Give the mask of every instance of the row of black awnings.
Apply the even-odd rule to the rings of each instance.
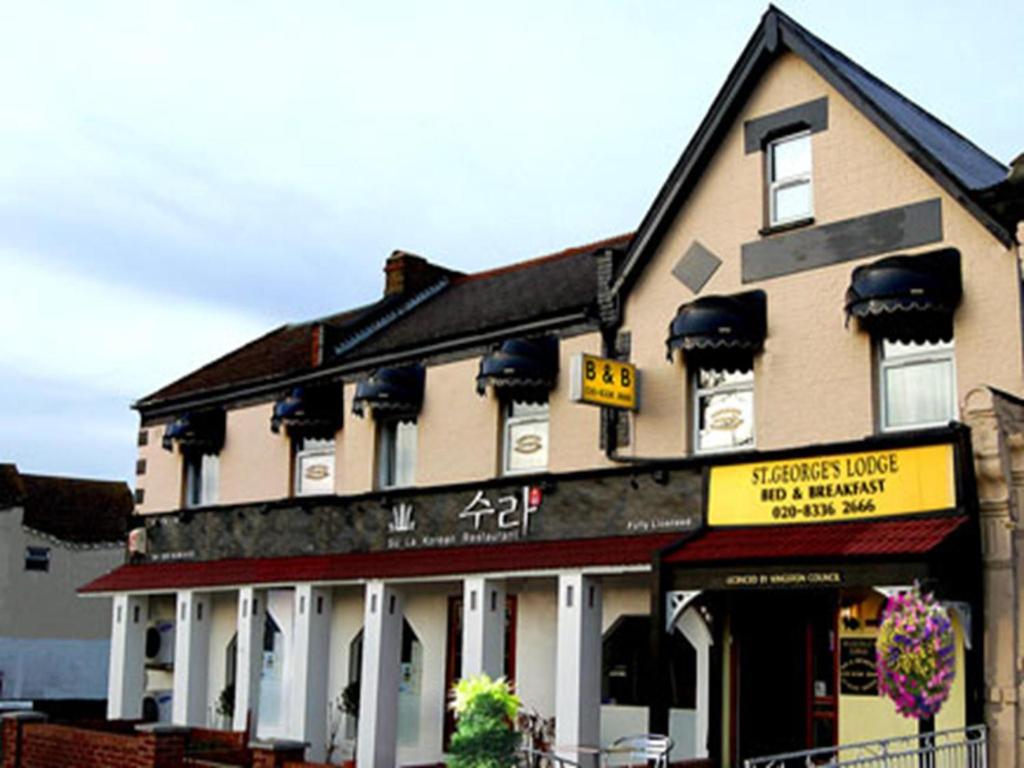
[[[863,329],[877,338],[914,343],[949,341],[953,335],[953,315],[962,295],[959,251],[944,249],[917,256],[893,256],[854,269],[845,300],[846,318],[857,317]],[[691,366],[728,370],[750,370],[755,356],[763,346],[767,328],[767,305],[765,293],[759,290],[728,296],[706,296],[681,306],[671,323],[666,343],[669,360],[679,349]]]
[[[544,401],[557,382],[558,364],[558,346],[555,337],[508,340],[482,358],[476,384],[481,395],[491,386],[505,398],[531,402]],[[277,434],[283,429],[291,436],[330,438],[340,429],[342,422],[342,396],[340,383],[296,386],[275,402],[271,419],[271,430]],[[368,411],[376,415],[416,418],[423,406],[425,372],[422,365],[414,365],[380,368],[357,384],[352,406],[353,413],[362,417]],[[216,454],[223,446],[225,430],[225,412],[221,408],[192,411],[177,417],[164,432],[163,446],[171,451],[176,443],[182,450]]]

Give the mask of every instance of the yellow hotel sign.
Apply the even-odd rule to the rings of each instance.
[[[570,397],[571,401],[630,410],[638,410],[638,372],[635,365],[587,354],[582,354],[573,358],[570,382]]]
[[[906,515],[951,509],[956,506],[956,494],[953,445],[945,444],[711,467],[707,505],[707,521],[709,526],[770,525],[828,522]]]

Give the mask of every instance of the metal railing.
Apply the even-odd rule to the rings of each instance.
[[[987,768],[987,729],[983,724],[959,729],[953,729],[918,735],[847,744],[745,759],[743,768],[809,768],[813,767],[844,768]]]

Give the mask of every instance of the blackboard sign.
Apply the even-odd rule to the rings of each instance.
[[[840,695],[875,696],[879,695],[876,667],[876,643],[874,638],[842,638],[840,642]]]

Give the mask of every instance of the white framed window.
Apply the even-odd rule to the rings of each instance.
[[[219,460],[218,455],[205,453],[192,452],[185,454],[185,483],[184,504],[186,508],[206,506],[217,502],[219,489]]]
[[[324,439],[301,437],[294,440],[295,453],[294,466],[294,495],[318,495],[335,493],[335,439]]]
[[[547,470],[548,464],[549,420],[549,403],[528,403],[516,401],[511,401],[504,404],[502,438],[503,451],[502,470],[504,474],[512,474]]]
[[[813,214],[811,135],[808,130],[769,141],[766,148],[769,226],[775,226],[811,218]]]
[[[383,488],[412,486],[415,482],[415,471],[417,455],[417,424],[415,419],[406,419],[392,418],[378,420],[378,487]]]
[[[754,376],[752,370],[742,372],[700,368],[694,373],[692,410],[693,416],[693,444],[696,453],[745,449],[754,447]]]
[[[879,419],[882,432],[944,425],[957,417],[957,402],[953,342],[903,343],[883,339],[877,342],[879,358]]]

